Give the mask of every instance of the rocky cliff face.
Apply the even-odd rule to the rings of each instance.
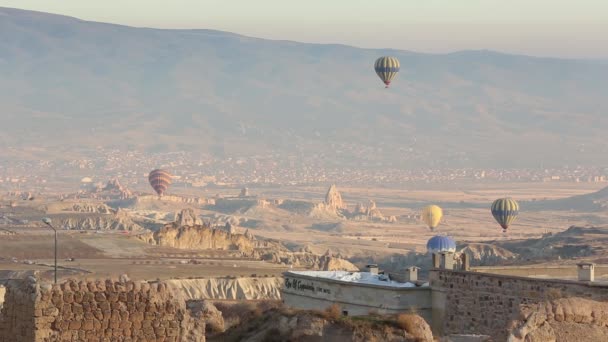
[[[475,265],[492,265],[499,264],[505,261],[518,258],[517,254],[513,253],[506,249],[495,245],[480,243],[469,243],[460,250],[460,252],[468,255],[472,264]]]
[[[280,290],[283,285],[283,279],[278,277],[256,278],[245,277],[236,279],[220,278],[188,279],[174,279],[165,281],[169,287],[174,290],[174,293],[184,300],[199,300],[203,299],[224,300],[281,300]]]
[[[176,213],[175,218],[175,223],[179,226],[195,226],[202,225],[203,223],[201,219],[196,215],[193,209],[188,208]]]
[[[248,231],[243,234],[236,234],[226,231],[226,227],[212,227],[208,225],[179,225],[183,222],[190,222],[196,219],[191,210],[184,210],[178,215],[178,221],[164,226],[159,231],[138,235],[139,239],[153,245],[164,246],[183,249],[219,249],[237,251],[246,257],[277,263],[322,270],[340,270],[355,271],[359,269],[348,261],[328,254],[322,256],[307,252],[292,252],[279,242],[272,240],[258,240]]]
[[[109,214],[113,214],[114,212],[111,208],[104,204],[86,203],[78,203],[76,204],[75,204],[71,207],[71,211],[83,213],[88,213]]]
[[[510,332],[508,342],[535,342],[568,341],[602,342],[608,340],[608,303],[581,298],[561,298],[539,304],[525,305],[521,307],[520,317],[511,323],[509,328]]]
[[[325,255],[322,256],[307,252],[274,251],[261,254],[261,260],[263,260],[286,265],[291,265],[295,267],[306,267],[318,270],[333,271],[343,270],[344,271],[360,271],[357,267],[347,260],[337,257]]]
[[[405,328],[398,327],[396,322],[391,322],[387,319],[376,323],[362,320],[358,321],[347,319],[339,319],[339,312],[337,317],[324,313],[316,313],[288,310],[278,308],[261,313],[261,317],[244,321],[240,324],[222,334],[215,337],[212,341],[333,341],[369,342],[373,341],[432,342],[433,338],[430,327],[421,317],[413,315]]]
[[[248,256],[252,255],[255,247],[253,241],[241,234],[231,234],[225,231],[213,228],[206,225],[182,226],[174,223],[166,225],[156,232],[142,235],[138,237],[149,244],[184,249],[211,249],[234,250],[239,251]]]
[[[78,214],[66,216],[65,215],[51,216],[55,224],[59,228],[66,228],[74,230],[110,230],[133,231],[140,232],[146,230],[145,229],[133,221],[126,211],[119,210],[115,213],[111,214]]]

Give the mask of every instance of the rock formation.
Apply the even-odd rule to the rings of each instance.
[[[494,265],[503,263],[508,260],[512,260],[518,258],[517,254],[513,253],[506,249],[495,245],[482,243],[467,243],[459,252],[462,253],[467,254],[472,265]]]
[[[281,296],[280,291],[284,282],[282,278],[278,277],[240,277],[235,279],[223,278],[180,279],[173,279],[165,281],[169,287],[173,289],[176,295],[180,296],[184,301],[201,299],[220,300],[280,300]]]
[[[251,240],[255,240],[255,236],[247,229],[244,234],[244,236]]]
[[[231,234],[222,230],[213,228],[207,225],[181,226],[174,223],[166,225],[156,232],[141,235],[138,237],[149,244],[184,249],[213,249],[230,250],[242,252],[244,256],[252,256],[254,249],[254,243],[242,234]]]
[[[358,267],[357,267],[347,260],[341,258],[330,256],[325,255],[320,257],[317,266],[319,270],[328,271],[349,271],[354,272],[359,271]]]
[[[424,320],[418,316],[413,323],[414,331],[398,327],[396,323],[384,322],[373,323],[363,320],[357,321],[346,319],[337,319],[327,314],[301,311],[285,311],[281,309],[274,309],[263,313],[262,319],[248,320],[226,332],[227,336],[240,341],[313,341],[326,342],[341,341],[366,342],[370,341],[415,342],[432,342],[433,338],[430,328]],[[424,326],[419,328],[418,324]]]
[[[189,209],[184,209],[175,215],[176,219],[175,218],[175,223],[179,226],[189,226],[202,225],[203,223],[201,219],[196,215],[193,209],[187,208]]]
[[[292,252],[279,242],[272,240],[256,240],[248,230],[243,235],[228,231],[237,229],[229,221],[223,226],[213,228],[210,224],[196,225],[181,225],[185,222],[190,223],[193,210],[184,210],[175,222],[164,226],[158,231],[138,235],[139,239],[153,245],[164,246],[185,249],[196,249],[200,250],[211,249],[217,249],[233,251],[238,251],[242,256],[271,262],[322,270],[337,270],[358,271],[358,268],[348,261],[328,253],[322,256],[306,252]]]
[[[105,187],[102,188],[101,191],[115,193],[117,193],[122,200],[130,198],[132,195],[131,191],[125,187],[123,187],[117,178],[114,178],[109,181],[108,182]]]
[[[385,218],[381,212],[377,207],[376,202],[370,199],[368,206],[365,206],[359,202],[356,206],[354,212],[350,215],[352,219],[359,220],[384,221],[396,222],[396,218],[393,217],[389,218]]]
[[[226,222],[224,229],[227,233],[231,234],[235,234],[237,233],[237,229],[236,226],[235,226],[229,222]]]
[[[324,203],[327,210],[338,212],[338,211],[343,210],[347,208],[346,204],[343,201],[340,193],[337,189],[336,185],[332,184],[328,190],[326,194]]]
[[[510,323],[508,342],[540,342],[563,341],[576,341],[595,342],[608,341],[608,303],[581,298],[561,298],[546,302],[521,306],[519,319]]]
[[[70,215],[69,216],[61,215],[57,217],[51,216],[55,224],[59,228],[65,228],[73,230],[110,230],[133,231],[144,231],[145,229],[133,221],[130,216],[126,211],[119,209],[116,213],[108,214],[90,214],[82,213]]]
[[[115,212],[111,209],[111,208],[104,204],[100,203],[77,203],[72,206],[71,211],[85,213],[111,214]]]
[[[191,197],[171,195],[163,195],[163,197],[159,199],[158,196],[152,195],[142,195],[136,197],[133,205],[152,203],[165,202],[177,203],[182,204],[205,205],[215,205],[215,199],[210,199],[198,197]]]
[[[334,271],[342,270],[343,271],[359,271],[358,267],[357,267],[347,260],[337,257],[329,255],[320,256],[316,254],[305,252],[293,252],[282,250],[272,250],[265,253],[261,254],[261,259],[267,261],[294,266],[295,267],[305,267],[317,270]]]
[[[205,325],[205,333],[220,333],[225,331],[224,319],[221,312],[210,302],[205,300],[202,301],[199,300],[195,301],[191,301],[187,302],[187,306],[192,316],[204,321]]]

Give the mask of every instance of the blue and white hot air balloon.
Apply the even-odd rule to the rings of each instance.
[[[451,237],[447,236],[437,235],[428,240],[427,245],[427,252],[431,253],[452,252],[456,252],[456,243]]]

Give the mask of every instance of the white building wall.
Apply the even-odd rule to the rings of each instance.
[[[282,298],[285,304],[295,308],[311,310],[323,310],[336,303],[351,316],[367,315],[371,313],[386,314],[395,314],[407,312],[414,310],[429,322],[431,318],[431,289],[427,287],[404,288],[356,283],[350,283],[315,277],[292,274],[288,272],[284,274],[284,285],[282,289]]]

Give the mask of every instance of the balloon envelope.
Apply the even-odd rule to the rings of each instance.
[[[456,252],[456,243],[451,237],[447,236],[441,236],[437,235],[439,236],[435,236],[428,240],[427,245],[427,252],[431,253],[452,252]]]
[[[441,219],[443,214],[442,210],[439,206],[435,205],[430,205],[426,207],[425,207],[422,212],[422,218],[423,220],[432,231],[436,227],[437,227],[440,222]]]
[[[171,183],[171,179],[172,177],[170,173],[164,170],[157,169],[150,172],[148,179],[150,184],[155,191],[161,197],[167,189]]]
[[[379,77],[385,84],[387,89],[391,82],[400,70],[400,64],[398,58],[388,56],[384,56],[377,59],[374,65],[375,72]]]
[[[503,232],[505,232],[511,223],[515,220],[518,215],[519,211],[519,204],[514,200],[510,198],[502,198],[494,201],[491,207],[491,211],[493,216],[503,229]]]

